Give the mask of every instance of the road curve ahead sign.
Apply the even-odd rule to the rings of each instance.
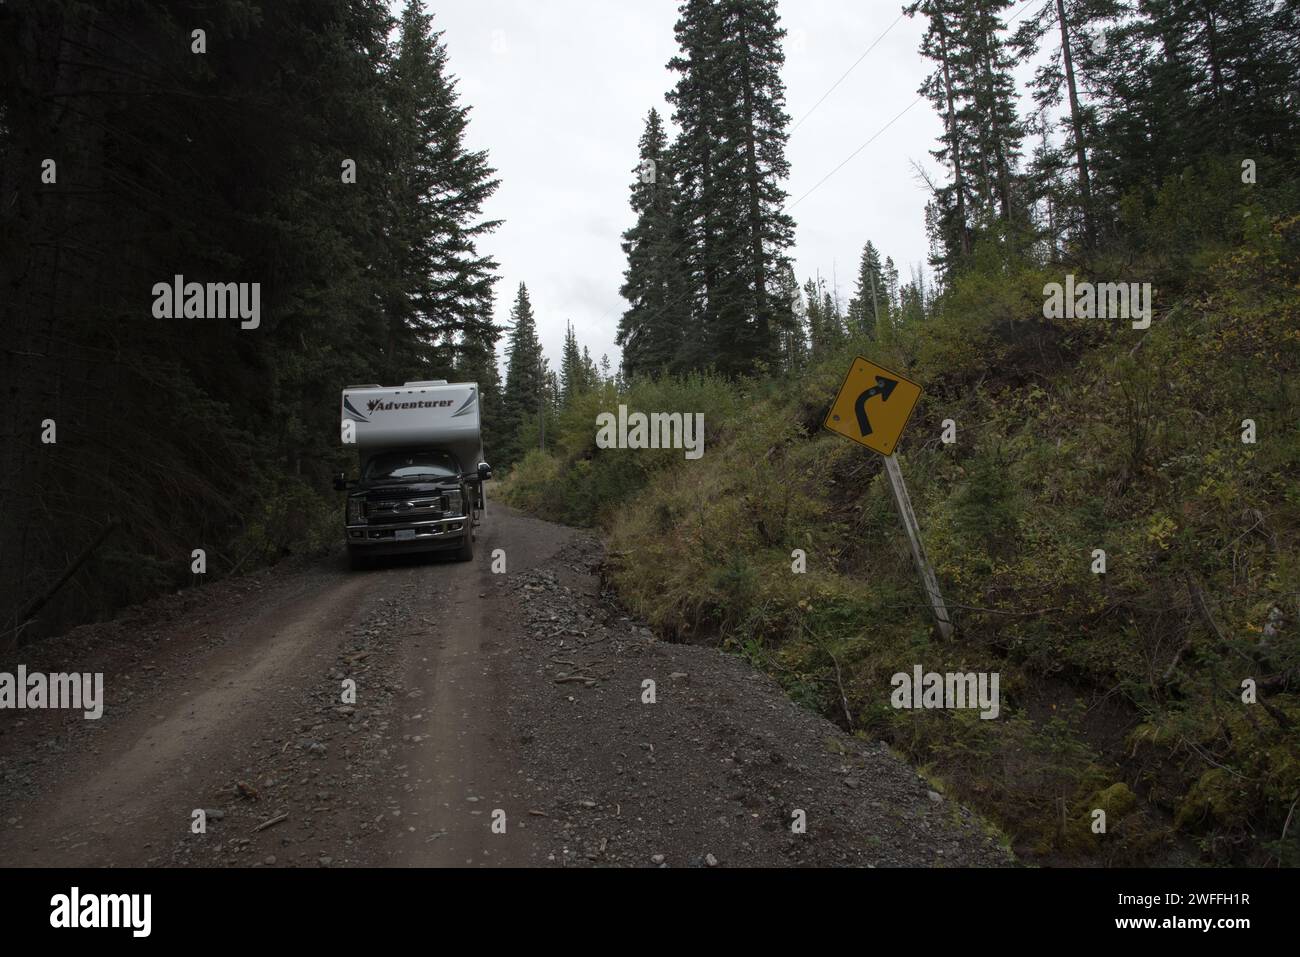
[[[892,455],[922,391],[918,384],[859,356],[854,360],[824,423],[824,427],[884,455]]]

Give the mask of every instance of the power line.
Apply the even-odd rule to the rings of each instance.
[[[796,200],[785,207],[786,210],[791,209],[822,185],[876,139],[905,114],[924,98],[924,94],[920,95],[898,114],[873,135],[865,142],[851,153],[840,163],[829,172],[810,189]],[[1007,27],[1013,22],[1035,1],[1033,0],[1025,0],[1016,13],[1005,22]],[[866,52],[831,88],[832,91],[866,55]],[[1047,0],[1042,9],[1044,9],[1052,4],[1055,0]],[[898,21],[897,19],[884,33],[888,33]],[[886,35],[881,33],[881,37],[877,39],[876,43]],[[822,99],[831,92],[829,89]],[[805,114],[804,120],[812,111],[810,109],[809,114]],[[820,99],[813,109],[821,103]],[[900,21],[905,14],[901,14],[899,19]],[[871,44],[874,48],[875,43]],[[870,52],[870,46],[867,52]]]
[[[816,184],[792,203],[784,208],[791,209],[822,185],[883,133],[925,97],[918,95],[916,99],[890,120],[879,130],[828,173]]]
[[[847,70],[826,91],[790,130],[790,134],[794,132],[826,99],[853,71],[893,28],[906,16],[905,11],[879,35]]]
[[[868,47],[850,66],[825,92],[814,104],[790,129],[790,134],[798,129],[820,106],[839,85],[847,78],[866,57],[907,15],[905,9]],[[1020,9],[1007,22],[1007,26],[1021,15],[1034,0],[1025,0]],[[1053,4],[1056,0],[1047,0],[1043,9]]]
[[[1026,0],[1017,12],[1007,20],[1006,25],[1008,26],[1022,15],[1027,8],[1034,0]],[[1047,0],[1039,12],[1041,12],[1049,7],[1054,5],[1055,0]]]

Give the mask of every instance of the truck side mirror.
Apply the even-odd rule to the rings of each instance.
[[[337,473],[333,480],[333,486],[336,491],[342,491],[346,490],[347,486],[346,476],[345,473]]]
[[[492,471],[490,465],[485,462],[479,462],[477,466],[477,474],[480,481],[484,481],[490,479],[492,476]]]

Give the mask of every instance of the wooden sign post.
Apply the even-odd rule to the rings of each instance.
[[[943,640],[952,638],[953,629],[944,601],[940,592],[935,572],[926,555],[919,528],[899,464],[895,455],[884,456],[885,468],[898,512],[908,537],[915,566],[927,596],[937,625]]]
[[[908,539],[916,569],[942,638],[947,640],[952,637],[953,627],[938,586],[937,578],[924,550],[919,527],[894,449],[922,392],[918,384],[858,356],[851,366],[824,423],[826,428],[869,448],[883,456],[893,498]]]

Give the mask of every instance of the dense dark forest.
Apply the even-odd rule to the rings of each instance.
[[[35,637],[189,580],[193,549],[205,549],[209,575],[247,569],[310,543],[333,540],[336,503],[324,496],[330,473],[345,466],[338,449],[336,395],[345,383],[460,377],[482,383],[491,430],[498,394],[492,310],[496,265],[476,251],[476,239],[495,227],[479,211],[497,185],[487,156],[462,145],[470,111],[460,103],[433,20],[412,3],[396,22],[380,0],[335,0],[255,4],[11,2],[0,8],[0,305],[5,333],[0,586],[4,640]],[[183,282],[259,284],[259,318],[159,318],[153,289]]]

